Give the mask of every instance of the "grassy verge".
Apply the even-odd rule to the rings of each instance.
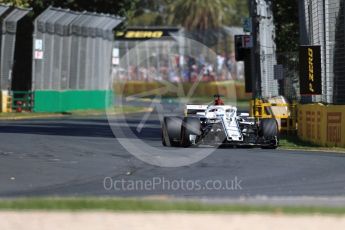
[[[188,98],[180,97],[162,97],[162,99],[160,100],[170,103],[181,103],[185,102],[188,104],[208,104],[213,103],[214,99],[213,96],[207,96],[203,97],[193,97],[186,99]],[[227,105],[235,105],[239,108],[237,109],[249,109],[249,100],[238,100],[234,102],[229,100],[224,99],[224,103]],[[149,101],[154,99],[151,97],[144,97],[146,98],[141,98],[138,100]]]
[[[345,148],[337,147],[326,147],[318,145],[314,143],[301,140],[296,136],[298,135],[281,135],[280,140],[280,148],[284,149],[299,150],[318,151],[326,151],[337,152],[341,152],[345,153]]]
[[[40,113],[24,112],[19,113],[15,112],[11,112],[7,113],[0,113],[0,119],[14,118],[19,117],[27,117],[36,116],[53,115],[61,115],[59,114],[63,115],[60,113]]]
[[[120,107],[116,107],[110,111],[108,112],[111,114],[120,114],[125,113],[123,114],[134,113],[138,113],[147,111],[151,109],[151,108],[144,107],[138,106],[126,106],[124,105]],[[65,113],[68,114],[76,116],[83,116],[98,115],[102,115],[106,113],[106,111],[104,110],[88,110],[84,111],[73,111],[69,113]]]
[[[319,213],[326,214],[345,214],[345,207],[307,207],[303,206],[299,207],[285,206],[278,207],[274,206],[256,206],[242,205],[220,204],[208,204],[196,202],[169,201],[159,200],[135,199],[103,198],[32,198],[30,199],[0,200],[0,210],[59,210],[74,211],[97,210],[117,211],[152,212],[174,212],[178,211],[187,212],[229,212],[244,213],[253,212],[276,213],[301,214]]]
[[[235,101],[235,104],[231,101],[226,101],[228,100],[224,99],[224,102],[226,105],[236,105],[238,109],[249,109],[249,101],[247,100],[239,100]],[[189,103],[202,104],[209,103],[213,101],[213,97],[198,97],[196,98],[191,98]]]
[[[103,115],[106,113],[105,110],[83,110],[79,111],[71,111],[59,113],[43,113],[23,112],[19,113],[15,112],[7,113],[0,113],[0,120],[11,120],[26,119],[43,118],[73,116],[90,116]],[[116,114],[119,113],[136,113],[140,112],[147,111],[147,107],[127,106],[123,106],[120,108],[116,108],[111,112]]]

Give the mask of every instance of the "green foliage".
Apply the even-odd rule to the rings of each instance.
[[[114,14],[126,17],[130,25],[147,26],[182,26],[191,30],[195,29],[202,30],[218,28],[223,25],[241,25],[243,17],[248,16],[248,10],[247,1],[239,0],[150,0],[64,0],[0,0],[1,3],[9,4],[21,7],[29,7],[33,8],[33,17],[37,16],[50,5],[57,7],[67,8],[78,11],[91,11]]]
[[[169,0],[139,0],[136,4],[134,10],[130,13],[132,13],[128,19],[128,23],[129,25],[138,26],[170,26],[167,22],[167,18],[166,11]]]
[[[78,0],[0,0],[0,3],[9,4],[16,6],[23,7],[33,7],[34,16],[39,14],[46,9],[50,5],[57,7],[68,8],[72,10],[83,11],[85,10],[88,11],[107,13],[128,17],[135,6],[138,2],[138,0]]]
[[[71,211],[92,211],[92,210],[124,212],[130,211],[131,212],[196,212],[237,213],[276,213],[280,214],[284,213],[291,214],[321,214],[344,215],[345,211],[345,208],[341,206],[329,207],[316,206],[280,205],[271,206],[269,205],[251,205],[221,204],[209,202],[187,201],[137,199],[98,198],[88,197],[84,198],[47,198],[3,199],[0,202],[0,210],[8,211],[9,210],[17,211],[24,210],[37,210],[46,211],[50,210]]]
[[[19,7],[28,7],[29,5],[28,0],[0,0],[0,3],[3,4],[7,4]]]
[[[132,25],[161,26],[183,26],[190,30],[198,29],[197,30],[215,29],[223,25],[236,25],[241,26],[242,24],[243,17],[248,16],[248,8],[247,1],[239,0],[160,0],[141,0],[136,4],[136,8],[133,13],[133,17],[129,19],[129,24]]]
[[[169,5],[168,9],[170,13],[169,16],[169,21],[175,24],[180,24],[188,30],[202,30],[202,31],[215,28],[219,28],[222,24],[224,20],[225,16],[225,10],[230,1],[224,0],[217,0],[213,1],[203,0],[176,0],[171,4]]]
[[[225,19],[224,23],[227,25],[233,25],[242,26],[243,22],[243,18],[249,16],[249,10],[248,1],[244,0],[237,0],[233,1],[233,4],[229,5],[232,8],[225,12]]]
[[[299,41],[298,6],[298,0],[289,1],[283,0],[272,0],[274,18],[276,29],[276,36],[277,52],[293,52],[298,50]]]

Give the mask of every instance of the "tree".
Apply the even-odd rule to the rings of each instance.
[[[276,38],[277,52],[294,52],[298,50],[299,42],[299,31],[298,4],[298,0],[289,1],[283,0],[273,0],[272,3],[272,7],[274,18],[275,25],[276,29]]]
[[[168,0],[139,0],[135,6],[135,10],[133,11],[131,16],[128,20],[129,25],[140,26],[166,26],[170,24],[167,21],[167,13],[166,11],[168,3]]]
[[[225,18],[225,11],[233,1],[225,0],[215,0],[211,1],[207,0],[176,0],[171,2],[168,7],[169,19],[172,23],[181,25],[189,31],[194,30],[198,30],[205,31],[205,30],[218,28],[222,26]]]
[[[249,10],[248,1],[242,0],[236,0],[238,1],[233,1],[233,3],[228,5],[228,7],[226,11],[225,12],[225,24],[228,25],[232,24],[233,25],[242,26],[244,17],[248,17],[249,13]]]
[[[188,29],[201,29],[217,27],[224,25],[234,25],[241,26],[242,24],[243,17],[248,16],[248,6],[247,1],[239,0],[218,0],[214,1],[206,0],[189,0],[185,1],[179,0],[140,0],[136,5],[133,15],[133,18],[130,19],[129,24],[133,25],[160,26],[178,26],[178,25],[191,27]]]
[[[49,6],[51,5],[57,7],[68,8],[72,10],[81,11],[92,11],[102,13],[108,13],[123,16],[130,16],[131,12],[134,8],[138,1],[139,0],[87,0],[89,1],[83,0],[0,0],[0,3],[11,4],[15,6],[24,7],[29,7],[33,8],[34,16],[37,16]]]
[[[29,5],[28,0],[1,0],[0,3],[4,4],[8,4],[19,7],[28,7]]]

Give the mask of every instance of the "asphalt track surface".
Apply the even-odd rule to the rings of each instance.
[[[91,195],[100,196],[170,196],[180,198],[221,198],[236,199],[245,197],[250,198],[259,196],[270,197],[345,197],[345,154],[320,152],[278,150],[264,150],[257,148],[226,148],[218,149],[204,159],[191,165],[176,168],[158,167],[143,162],[127,152],[119,143],[110,128],[106,116],[98,117],[72,117],[0,122],[0,197],[38,196],[87,196]],[[147,143],[157,148],[162,148],[160,137],[160,122],[154,117],[150,117],[139,137]],[[161,179],[168,183],[144,188],[139,184],[135,189],[128,184],[140,181],[153,181],[155,177],[157,184]],[[135,114],[127,117],[129,123],[135,128],[144,114]],[[110,180],[123,183],[111,188]],[[190,183],[188,187],[182,185],[181,180]],[[105,178],[109,178],[105,186]]]

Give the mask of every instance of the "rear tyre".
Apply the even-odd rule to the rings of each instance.
[[[200,125],[200,121],[198,118],[192,117],[185,117],[183,120],[182,126],[181,129],[181,146],[185,147],[189,147],[196,143],[198,140],[198,136],[199,138],[201,134]],[[190,139],[190,135],[196,135],[195,142],[194,144]]]
[[[268,118],[270,119],[264,119],[260,121],[260,130],[259,134],[263,139],[264,142],[262,148],[265,149],[276,149],[278,146],[278,125],[276,119],[272,118]]]
[[[163,123],[162,126],[162,145],[165,146],[170,146],[175,147],[179,146],[180,142],[181,129],[182,123],[182,118],[178,117],[164,117]]]

